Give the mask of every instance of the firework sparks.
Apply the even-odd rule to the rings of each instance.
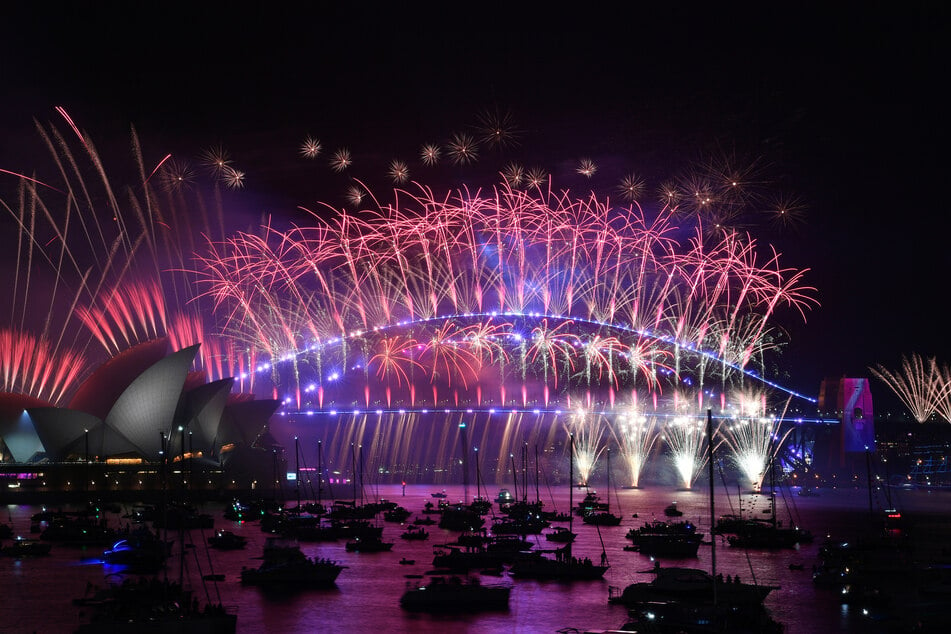
[[[352,158],[350,150],[346,148],[341,148],[334,152],[334,153],[330,160],[330,166],[333,171],[338,172],[342,172],[349,168],[352,164]]]
[[[593,471],[598,459],[605,448],[602,442],[606,427],[602,416],[580,408],[573,413],[568,424],[568,433],[574,435],[575,461],[579,477],[579,483],[588,486],[590,476]]]
[[[640,199],[643,195],[646,188],[646,183],[643,178],[636,174],[632,173],[627,175],[622,178],[618,186],[618,191],[624,199],[630,202],[634,202]]]
[[[302,156],[309,159],[313,159],[318,157],[322,150],[322,145],[319,139],[314,137],[308,136],[301,145],[300,150],[301,157]]]
[[[535,188],[541,188],[548,180],[549,175],[547,171],[540,167],[535,167],[528,170],[528,171],[525,175],[525,184],[530,187]]]
[[[456,165],[464,165],[472,163],[476,161],[478,157],[478,145],[472,136],[464,133],[455,133],[447,144],[447,151],[452,163]]]
[[[900,370],[894,371],[890,370],[881,365],[869,368],[870,372],[889,387],[909,411],[917,422],[924,423],[935,413],[937,405],[946,398],[951,384],[945,381],[935,358],[926,359],[916,352],[908,356],[903,356]]]
[[[209,148],[203,152],[200,159],[202,164],[213,176],[220,177],[226,170],[230,168],[232,161],[229,154],[221,145]]]
[[[409,179],[409,170],[407,164],[402,161],[394,159],[390,164],[387,171],[389,177],[394,184],[405,184]]]
[[[657,440],[660,436],[660,429],[656,417],[644,415],[635,409],[628,412],[621,413],[616,420],[613,429],[615,437],[629,471],[630,485],[635,488],[639,486],[641,475],[652,453]]]
[[[517,187],[521,186],[525,179],[525,171],[523,167],[516,163],[508,163],[505,167],[502,173],[504,179],[509,186],[513,187]]]
[[[590,159],[584,158],[580,160],[575,172],[590,179],[597,171],[597,165]]]
[[[223,183],[230,189],[242,189],[245,185],[245,172],[232,168],[228,167],[223,170],[220,177]]]
[[[496,111],[483,111],[478,116],[478,128],[480,135],[480,141],[490,147],[499,149],[517,147],[520,141],[521,131],[515,124],[513,115],[509,111],[502,112]]]
[[[717,432],[723,443],[729,448],[731,460],[748,481],[754,490],[760,490],[769,465],[772,459],[778,452],[784,439],[779,433],[779,421],[773,418],[763,417],[755,418],[739,417],[719,424]]]
[[[438,164],[441,158],[441,148],[435,144],[424,144],[420,150],[420,160],[427,166],[433,166]]]
[[[163,163],[160,169],[160,180],[164,188],[168,191],[180,191],[189,189],[195,184],[195,172],[187,162],[172,160],[168,160]]]
[[[691,489],[695,478],[706,462],[704,438],[706,438],[705,425],[703,421],[689,417],[677,417],[665,426],[663,438],[668,446],[668,456],[678,476],[678,485],[685,489]]]

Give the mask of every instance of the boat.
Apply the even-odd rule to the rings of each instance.
[[[527,516],[523,517],[510,517],[506,519],[497,519],[492,525],[491,529],[494,534],[499,535],[534,535],[541,534],[544,529],[550,526],[550,522],[538,516]]]
[[[147,533],[133,535],[115,542],[110,549],[104,551],[102,556],[103,562],[110,565],[121,566],[131,572],[144,573],[156,572],[161,569],[171,551],[171,544],[148,531]]]
[[[714,577],[704,570],[684,567],[661,567],[659,562],[655,562],[655,567],[652,571],[656,578],[649,582],[637,582],[629,585],[621,591],[613,587],[609,589],[609,603],[623,605],[631,609],[645,603],[677,601],[681,602],[704,603],[713,602],[716,591],[716,601],[729,605],[760,605],[777,586],[750,584],[739,581],[739,577],[723,579],[722,575]]]
[[[600,564],[595,564],[591,559],[573,556],[571,552],[571,544],[569,543],[554,552],[555,557],[549,557],[542,551],[526,553],[515,560],[510,571],[514,578],[526,578],[568,581],[601,579],[609,568],[603,556]]]
[[[544,534],[546,539],[546,540],[558,543],[566,543],[574,541],[577,535],[566,527],[560,526],[552,529],[552,531]]]
[[[15,558],[42,556],[49,555],[53,544],[27,538],[17,537],[11,544],[0,547],[0,555]]]
[[[511,562],[517,557],[518,551],[513,552],[502,550],[490,551],[484,546],[469,546],[465,547],[449,544],[444,544],[434,549],[433,567],[441,569],[445,569],[455,572],[464,572],[475,569],[493,568]]]
[[[124,583],[96,591],[91,596],[75,599],[72,603],[83,607],[83,612],[90,614],[88,621],[84,622],[74,631],[78,634],[99,634],[105,632],[121,634],[179,633],[190,634],[232,634],[236,632],[237,616],[227,612],[221,604],[208,603],[202,606],[197,595],[185,589],[178,583],[153,579],[147,581],[142,578],[137,582],[127,579]]]
[[[453,611],[503,610],[508,609],[511,587],[504,585],[483,585],[477,576],[463,580],[457,576],[434,576],[424,585],[414,585],[406,589],[400,600],[401,607],[408,610]]]
[[[400,559],[399,564],[404,565],[415,565],[415,560],[409,559],[405,557],[404,557]]]
[[[664,509],[664,515],[668,517],[678,517],[683,516],[683,512],[677,508],[677,503],[678,502],[674,501]]]
[[[641,535],[635,547],[642,554],[653,557],[670,558],[696,558],[702,539],[702,534],[682,535],[670,533],[646,533]]]
[[[422,528],[414,525],[409,525],[404,532],[400,535],[401,539],[408,540],[426,540],[429,536],[429,532]]]
[[[510,571],[513,577],[568,581],[601,579],[609,568],[607,562],[606,551],[602,550],[601,562],[597,565],[588,558],[577,557],[572,554],[572,543],[568,542],[562,547],[550,552],[536,551],[522,554],[514,561]],[[571,435],[570,465],[569,486],[570,496],[569,505],[573,505],[573,486],[574,436]],[[569,532],[573,526],[569,521]]]
[[[769,467],[771,489],[770,494],[770,507],[762,512],[769,515],[768,519],[752,518],[740,521],[730,522],[729,531],[728,543],[733,547],[774,549],[787,548],[795,548],[800,544],[807,544],[812,542],[814,538],[810,531],[796,526],[784,526],[777,519],[776,496],[774,481],[774,473],[775,467],[770,460]]]
[[[297,543],[270,536],[266,542],[263,553],[262,562],[258,568],[243,568],[240,577],[243,585],[306,587],[332,586],[343,569],[347,568],[332,560],[311,558],[304,554]]]
[[[590,513],[604,511],[608,510],[609,505],[601,501],[596,491],[589,490],[585,496],[573,510],[573,514],[583,517]]]
[[[241,535],[237,535],[231,531],[220,529],[214,535],[208,538],[208,546],[221,550],[236,550],[245,548],[247,542],[247,538]]]
[[[413,520],[413,525],[420,526],[428,526],[437,524],[437,521],[429,517],[418,517]]]
[[[585,523],[600,526],[620,526],[622,517],[611,512],[611,504],[609,500],[602,505],[599,501],[596,506],[584,513],[580,520]],[[608,449],[607,456],[608,492],[608,498],[610,501],[611,493],[611,451]]]
[[[734,534],[729,535],[727,540],[730,545],[735,547],[776,549],[783,548],[795,548],[797,545],[811,543],[814,538],[810,531],[797,527],[783,527],[777,523],[765,522],[758,520],[749,520],[743,524],[734,528]]]
[[[501,488],[498,493],[494,501],[501,507],[507,507],[515,502],[515,498],[507,488]]]
[[[394,544],[391,542],[384,542],[381,537],[367,536],[369,537],[357,537],[352,540],[347,542],[345,546],[346,551],[350,552],[369,553],[382,552],[391,550]]]
[[[782,634],[783,626],[772,619],[766,609],[761,606],[750,608],[727,605],[721,605],[673,602],[650,602],[629,611],[629,620],[619,630],[626,632],[649,632],[656,634]]]
[[[467,507],[461,505],[444,508],[438,524],[439,528],[455,531],[463,531],[480,529],[485,523],[485,519],[477,513],[472,511]]]
[[[386,522],[402,523],[409,518],[412,513],[403,507],[399,506],[395,508],[384,511],[383,517]]]
[[[42,531],[40,537],[45,541],[61,542],[79,545],[104,545],[113,543],[118,535],[116,531],[106,526],[104,522],[97,521],[92,518],[78,517],[63,517],[54,517],[46,529]]]
[[[439,492],[435,492],[431,493],[431,498],[443,499],[447,498],[447,494],[445,490],[443,490]]]
[[[636,550],[646,555],[658,557],[677,558],[683,558],[696,557],[703,537],[703,533],[697,533],[695,525],[688,521],[676,522],[651,521],[646,523],[640,528],[629,530],[626,537],[632,541],[632,546],[629,550]]]

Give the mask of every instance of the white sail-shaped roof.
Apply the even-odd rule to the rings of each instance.
[[[105,420],[105,426],[111,432],[121,430],[123,435],[131,441],[137,452],[148,458],[157,458],[162,450],[161,434],[168,436],[171,431],[185,380],[200,345],[196,344],[167,356],[149,368],[133,381],[114,404]]]

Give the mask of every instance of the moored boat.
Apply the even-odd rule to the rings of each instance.
[[[414,585],[406,590],[399,601],[402,608],[409,610],[430,610],[434,611],[449,610],[454,611],[503,610],[508,608],[511,587],[503,585],[483,585],[477,577],[464,580],[456,576],[447,577],[434,576],[424,585]]]
[[[237,535],[231,531],[220,529],[214,535],[208,538],[208,542],[209,546],[220,550],[235,550],[245,548],[247,542],[247,538],[241,535]]]
[[[16,558],[50,555],[52,544],[26,538],[19,537],[10,544],[0,547],[0,555]]]
[[[742,583],[738,578],[724,580],[720,574],[715,578],[705,571],[696,568],[674,567],[661,567],[658,563],[651,572],[656,576],[651,582],[638,582],[628,585],[622,591],[615,587],[609,588],[609,603],[633,607],[650,602],[684,601],[698,603],[712,602],[715,595],[718,602],[729,605],[760,605],[777,586]]]
[[[222,605],[209,603],[202,606],[197,595],[183,588],[179,583],[153,580],[147,582],[143,580],[137,583],[129,581],[100,590],[93,595],[74,600],[74,604],[82,606],[85,612],[91,612],[89,619],[78,627],[77,634],[93,634],[105,632],[124,634],[177,633],[192,634],[232,634],[236,631],[237,615],[228,613]]]
[[[291,585],[296,586],[332,586],[341,572],[345,567],[332,560],[307,557],[296,543],[269,537],[265,546],[261,564],[257,569],[243,568],[241,572],[241,583],[246,585],[269,586]]]

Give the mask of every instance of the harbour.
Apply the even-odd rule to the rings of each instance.
[[[236,612],[238,632],[327,632],[382,631],[444,632],[448,629],[490,632],[557,632],[571,627],[580,632],[615,629],[629,621],[626,607],[608,604],[610,591],[638,581],[650,581],[654,558],[625,549],[628,531],[664,517],[664,508],[676,500],[678,509],[705,534],[710,535],[710,510],[707,491],[659,487],[611,491],[611,508],[623,518],[619,526],[590,526],[574,520],[574,555],[599,561],[603,550],[609,567],[601,579],[564,582],[513,578],[506,565],[499,576],[470,571],[485,584],[501,584],[512,588],[507,609],[472,612],[441,611],[433,613],[402,610],[399,599],[407,588],[432,572],[434,546],[456,541],[458,532],[427,525],[428,540],[403,540],[398,537],[433,499],[430,485],[380,485],[368,490],[368,499],[387,500],[412,512],[403,524],[373,520],[383,528],[383,539],[396,543],[389,552],[348,552],[344,539],[299,544],[306,555],[335,561],[345,567],[333,585],[271,592],[240,583],[242,569],[256,567],[269,533],[263,532],[259,521],[225,520],[225,503],[202,503],[201,510],[214,518],[214,529],[190,529],[184,533],[188,554],[182,571],[175,562],[159,574],[175,579],[180,574],[207,598]],[[885,530],[885,491],[874,490],[870,508],[868,492],[859,488],[824,489],[805,497],[788,490],[785,501],[817,538],[812,543],[790,548],[760,550],[730,547],[724,536],[716,536],[716,570],[746,582],[778,586],[763,602],[770,615],[789,634],[924,631],[914,629],[914,614],[903,615],[882,602],[844,603],[838,594],[814,583],[812,576],[825,541],[854,539],[870,530]],[[102,563],[103,547],[55,544],[48,556],[17,559],[0,557],[0,591],[8,598],[0,609],[0,617],[10,632],[72,632],[79,626],[82,611],[72,600],[112,581],[137,577]],[[945,491],[900,490],[886,496],[931,540],[951,526],[951,494]],[[32,517],[41,507],[8,505],[5,521],[16,534],[29,534]],[[229,530],[247,539],[246,548],[208,552],[204,545],[217,529]],[[656,560],[659,564],[711,570],[712,543],[706,537],[695,558]],[[570,491],[560,486],[541,495],[544,509],[567,510]],[[716,493],[715,512],[720,515],[739,511],[735,494]],[[445,486],[448,501],[459,502],[473,493],[464,486]],[[107,524],[121,528],[131,523],[124,513],[106,513]],[[551,550],[552,546],[540,535],[529,535],[534,550]],[[937,562],[949,554],[941,542],[929,555]],[[747,500],[749,513],[766,502]],[[218,575],[223,581],[201,581],[208,574]]]

